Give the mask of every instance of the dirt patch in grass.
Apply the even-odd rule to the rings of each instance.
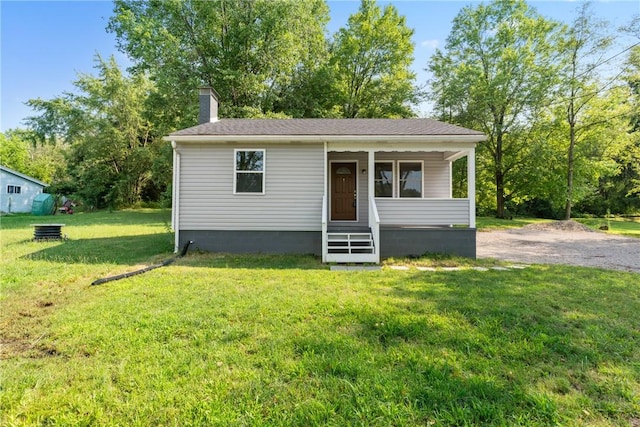
[[[580,223],[573,220],[565,220],[561,221],[557,221],[541,223],[530,224],[525,226],[520,229],[533,232],[538,231],[543,231],[554,232],[558,231],[569,232],[595,232],[594,230]]]
[[[559,264],[601,268],[640,273],[640,239],[608,234],[595,231],[575,221],[557,221],[547,223],[531,224],[518,229],[512,229],[483,232],[477,233],[477,258],[491,258],[512,262],[542,264]]]

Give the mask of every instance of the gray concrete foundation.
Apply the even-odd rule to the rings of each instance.
[[[429,253],[436,253],[449,254],[476,259],[476,229],[443,227],[441,228],[380,228],[381,252],[381,258],[408,256],[419,256]]]
[[[191,248],[211,252],[240,253],[301,254],[308,254],[321,255],[322,247],[322,233],[318,231],[245,231],[223,230],[181,230],[179,247],[183,247],[186,242],[190,240],[194,242]]]
[[[194,242],[191,248],[211,252],[242,253],[303,254],[321,255],[322,247],[322,236],[320,231],[244,231],[222,230],[181,230],[179,248],[183,247],[186,242],[190,240]],[[476,258],[476,229],[458,228],[395,228],[381,228],[380,233],[381,258],[412,256],[419,256],[429,253],[437,253],[448,254],[472,258]]]

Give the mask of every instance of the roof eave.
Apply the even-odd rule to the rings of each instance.
[[[27,175],[23,174],[19,172],[4,166],[0,166],[0,170],[2,170],[9,174],[10,174],[28,181],[43,187],[49,187],[49,183],[45,183]]]
[[[282,143],[312,143],[335,142],[383,142],[387,143],[416,142],[436,142],[459,143],[476,143],[485,141],[487,137],[483,134],[453,135],[441,134],[436,135],[170,135],[163,138],[166,141],[180,143],[222,143],[245,142]]]

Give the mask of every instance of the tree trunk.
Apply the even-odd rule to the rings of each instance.
[[[505,207],[504,184],[504,173],[502,165],[502,160],[503,154],[502,149],[503,135],[499,132],[496,136],[495,166],[496,203],[496,218],[505,219]]]
[[[573,182],[574,168],[575,154],[574,156],[575,146],[575,123],[570,121],[570,142],[568,152],[567,175],[567,192],[565,210],[565,215],[564,219],[567,220],[571,219],[572,204],[574,183]]]
[[[502,171],[497,170],[495,175],[496,185],[496,207],[497,205],[496,213],[496,217],[502,219],[506,218],[505,206],[504,187],[504,177]]]

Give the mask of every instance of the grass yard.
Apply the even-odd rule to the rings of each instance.
[[[608,226],[606,233],[622,235],[640,238],[640,217],[612,217],[610,218],[575,218],[574,220],[598,231],[601,226]],[[498,219],[494,217],[477,217],[477,226],[480,231],[487,230],[497,230],[522,227],[531,224],[554,221],[552,220],[523,217],[517,217],[510,220],[506,219]]]
[[[417,425],[640,426],[640,274],[571,267],[534,266],[521,270],[401,271],[386,269],[374,272],[331,272],[314,257],[237,256],[191,252],[174,264],[123,280],[90,287],[94,279],[135,269],[171,257],[172,246],[168,211],[132,211],[55,217],[69,241],[33,243],[31,222],[46,222],[29,216],[1,217],[0,309],[0,426],[42,425],[203,426],[252,425],[412,426]],[[439,265],[439,260],[423,260],[426,264]]]
[[[602,226],[607,226],[608,228],[607,233],[623,235],[640,238],[640,217],[627,218],[619,217],[615,217],[611,218],[579,218],[577,221],[594,229],[598,229]]]

